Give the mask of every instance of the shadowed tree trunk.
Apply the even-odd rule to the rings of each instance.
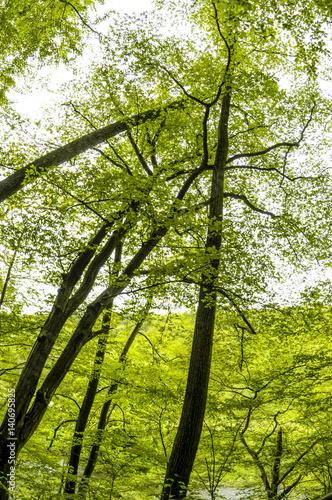
[[[70,495],[75,493],[76,485],[76,481],[81,452],[83,444],[83,437],[91,410],[94,402],[98,387],[107,344],[109,336],[112,313],[113,302],[104,314],[101,328],[102,332],[99,337],[97,349],[91,375],[85,395],[76,423],[68,465],[68,473],[64,489],[64,493]],[[114,260],[114,268],[111,276],[118,276],[119,266],[121,260],[122,242],[117,247]]]
[[[182,213],[186,215],[186,209],[178,208],[178,202],[183,200],[195,179],[202,173],[203,169],[196,169],[189,176],[180,189],[165,221],[159,224],[128,264],[119,278],[118,282],[104,290],[95,300],[88,305],[73,334],[62,353],[36,393],[35,392],[41,373],[54,343],[66,320],[86,298],[92,287],[99,270],[109,257],[115,247],[134,223],[136,219],[132,217],[124,221],[120,229],[114,231],[98,254],[92,259],[95,253],[96,245],[103,240],[112,222],[104,224],[92,239],[86,249],[79,255],[63,281],[58,293],[52,310],[33,348],[19,381],[16,391],[17,399],[15,436],[16,434],[16,457],[36,430],[52,398],[55,391],[65,376],[82,347],[100,333],[91,331],[98,318],[109,305],[115,296],[123,291],[128,285],[137,270],[158,244],[172,225],[175,217]],[[0,435],[0,500],[7,500],[6,484],[9,470],[7,442],[8,436],[8,412],[2,423]],[[79,288],[70,295],[86,268],[87,270]],[[113,219],[122,218],[128,213],[126,209],[118,212]],[[134,201],[130,211],[136,214],[137,206]],[[204,204],[197,206],[199,210]]]
[[[94,443],[91,448],[87,464],[81,479],[78,491],[80,500],[87,497],[89,481],[92,475],[97,462],[100,448],[103,438],[103,432],[106,426],[109,415],[109,411],[112,401],[112,397],[116,392],[118,388],[118,382],[114,381],[110,386],[108,390],[107,399],[102,408],[99,419],[96,438]],[[151,307],[152,300],[150,297],[141,315],[141,318],[134,328],[127,341],[119,358],[119,363],[124,367],[127,355],[136,337],[140,331]]]
[[[228,126],[230,102],[230,93],[228,92],[223,96],[218,132],[218,144],[212,177],[211,192],[211,202],[209,214],[209,224],[205,247],[205,255],[213,254],[208,272],[202,274],[192,348],[187,384],[181,418],[166,472],[161,500],[180,499],[185,497],[201,434],[206,404],[211,363],[212,349],[216,307],[216,292],[214,288],[217,282],[220,259],[219,254],[221,239],[223,207],[224,177],[228,152]],[[206,114],[206,121],[209,111],[207,107]]]

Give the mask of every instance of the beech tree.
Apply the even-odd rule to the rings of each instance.
[[[278,282],[278,262],[310,268],[315,259],[325,259],[329,251],[330,210],[327,202],[329,185],[323,157],[318,155],[328,139],[324,131],[327,101],[320,91],[320,61],[325,57],[326,16],[315,4],[283,2],[230,2],[167,3],[166,9],[172,9],[176,26],[188,25],[183,34],[167,36],[162,21],[166,11],[148,18],[144,15],[133,18],[109,15],[110,33],[100,38],[99,52],[85,78],[74,80],[65,92],[59,124],[48,121],[49,130],[61,146],[42,151],[39,144],[9,144],[4,157],[15,171],[0,182],[2,232],[8,231],[13,237],[4,239],[3,251],[10,253],[4,272],[1,306],[6,307],[7,286],[16,287],[23,274],[13,279],[13,268],[25,262],[25,277],[32,280],[37,271],[42,282],[58,288],[49,300],[48,313],[17,381],[15,426],[17,455],[36,431],[54,395],[84,346],[106,332],[100,321],[121,294],[137,295],[146,289],[155,288],[156,306],[168,301],[196,309],[196,319],[182,415],[167,466],[161,498],[185,498],[202,430],[210,375],[216,308],[232,307],[237,314],[239,327],[255,335],[255,331],[245,311],[259,301],[269,303],[273,298],[267,289]],[[2,422],[0,439],[2,486],[0,498],[7,499],[8,453],[8,414]],[[109,283],[106,268],[116,249],[122,247],[122,260]],[[65,493],[75,493],[75,485],[68,481]],[[69,321],[75,324],[68,339],[66,327]],[[53,364],[47,366],[50,355],[56,352]]]
[[[46,7],[37,1],[3,1],[1,7],[0,21],[1,31],[0,39],[1,55],[1,101],[5,100],[7,90],[14,86],[19,76],[23,73],[29,73],[29,78],[33,78],[33,71],[30,67],[31,61],[35,58],[33,66],[36,67],[37,62],[43,65],[61,61],[66,63],[82,50],[82,36],[85,31],[97,33],[87,21],[87,10],[95,4],[92,0],[75,0],[71,2],[64,0],[60,0],[51,4]]]

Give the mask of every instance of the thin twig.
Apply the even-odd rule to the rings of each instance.
[[[83,25],[85,26],[93,32],[93,33],[97,34],[99,38],[101,38],[101,34],[98,32],[87,23],[82,16],[75,6],[66,0],[58,0],[61,2],[65,4],[70,6],[76,13],[80,19]]]

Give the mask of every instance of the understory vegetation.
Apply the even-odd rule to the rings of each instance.
[[[328,493],[332,488],[331,431],[326,415],[331,415],[331,342],[332,310],[322,305],[306,306],[249,312],[248,318],[253,329],[252,333],[237,324],[238,319],[230,312],[217,315],[209,394],[201,439],[194,466],[190,488],[190,498],[217,498],[221,487],[234,486],[242,498],[266,498],[268,485],[277,484],[279,493],[290,490],[293,498],[317,498],[317,492]],[[74,438],[74,429],[82,404],[82,395],[96,375],[94,361],[98,346],[96,340],[85,348],[56,392],[37,433],[30,439],[17,464],[17,498],[61,498],[68,475],[68,463],[73,444],[83,441],[78,475],[72,479],[80,483],[87,466],[92,446],[102,439],[93,475],[89,482],[87,498],[158,498],[161,483],[176,431],[184,395],[194,320],[193,313],[148,314],[144,320],[134,312],[125,315],[117,311],[112,315],[111,330],[94,403],[89,415],[84,435]],[[2,314],[1,321],[3,331],[7,333],[8,346],[4,347],[6,382],[2,387],[3,394],[15,384],[15,370],[9,370],[13,365],[18,368],[29,352],[34,337],[30,332],[43,323],[44,318],[36,316],[14,317]],[[105,404],[109,404],[105,428],[98,434],[100,415]],[[125,357],[122,352],[138,323],[137,335]],[[55,352],[61,352],[66,339],[66,335],[55,347]],[[46,366],[47,374],[55,361],[50,357]],[[68,337],[73,325],[69,323],[66,330]],[[13,357],[13,344],[17,345]]]

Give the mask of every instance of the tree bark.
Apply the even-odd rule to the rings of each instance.
[[[282,429],[283,428],[279,427],[277,435],[277,439],[276,448],[273,466],[272,470],[271,489],[271,498],[275,498],[277,496],[280,476],[280,468],[281,460],[283,452],[283,440]]]
[[[332,500],[332,492],[330,493],[329,493],[318,499],[319,500]]]
[[[107,401],[103,404],[100,415],[98,425],[96,437],[95,441],[91,448],[87,464],[83,473],[78,491],[80,500],[86,498],[88,488],[89,480],[91,477],[98,459],[98,455],[103,438],[103,432],[106,426],[110,408],[112,401],[112,396],[116,393],[119,384],[115,381],[109,387],[107,395]],[[141,320],[137,323],[129,337],[119,358],[119,362],[123,368],[125,363],[128,352],[140,330],[147,316],[151,306],[151,300],[148,300],[146,307],[142,314]]]
[[[62,285],[59,289],[53,308],[40,333],[31,351],[28,359],[23,369],[15,391],[15,397],[16,401],[15,412],[16,453],[18,454],[24,443],[21,444],[21,432],[26,424],[26,414],[34,394],[43,369],[54,344],[66,321],[87,296],[92,287],[95,277],[114,249],[116,245],[124,235],[124,230],[121,229],[113,233],[92,262],[90,262],[96,251],[96,247],[103,239],[107,233],[107,228],[104,224],[102,227],[90,241],[85,251],[80,254],[64,279]],[[8,411],[3,420],[0,430],[0,471],[7,467],[8,457]],[[81,285],[71,298],[70,296],[75,286],[78,282],[89,263],[89,267]]]
[[[137,126],[144,123],[149,120],[156,120],[163,112],[167,112],[170,109],[176,109],[184,106],[184,100],[180,100],[163,107],[146,111],[125,119],[106,126],[83,136],[35,160],[24,167],[18,170],[0,182],[0,203],[28,184],[29,184],[45,174],[51,169],[64,163],[85,152],[110,138],[115,136],[127,130],[127,126]]]
[[[118,284],[108,288],[87,306],[86,310],[76,329],[64,350],[38,390],[28,412],[27,409],[31,401],[41,373],[41,364],[46,362],[50,346],[54,344],[56,338],[65,322],[63,319],[64,309],[67,311],[79,302],[78,297],[84,300],[93,284],[92,276],[93,272],[88,275],[69,303],[68,289],[65,285],[59,289],[56,301],[47,323],[49,327],[47,335],[40,335],[26,365],[30,370],[25,369],[26,376],[20,378],[21,387],[25,386],[28,398],[22,388],[21,410],[17,416],[20,424],[16,431],[16,454],[18,454],[36,430],[42,418],[55,391],[62,381],[82,347],[99,333],[92,332],[93,326],[101,313],[107,308],[114,296],[122,292],[128,285],[136,271],[165,235],[171,226],[175,216],[182,212],[177,205],[184,197],[194,181],[202,171],[198,168],[188,178],[180,189],[167,217],[164,222],[159,224],[129,263],[120,277]],[[0,500],[7,500],[7,496],[1,496],[7,483],[8,463],[8,455],[7,442],[8,436],[7,415],[1,427],[0,442]],[[120,230],[114,232],[112,236],[114,247],[124,234]],[[73,267],[80,264],[80,255],[72,268],[65,278],[64,283],[72,275]],[[92,256],[87,257],[84,251],[82,257],[84,263],[83,270],[90,261]],[[96,247],[88,245],[86,252],[90,251],[94,253]],[[45,342],[44,349],[38,350],[39,341]],[[133,221],[128,224],[124,224],[126,231],[132,227]],[[99,256],[96,261],[98,266],[102,265]],[[37,364],[32,363],[33,358],[37,360]],[[111,239],[103,246],[110,245]],[[81,275],[76,275],[77,283]],[[84,294],[80,293],[83,286]],[[103,251],[103,258],[107,257]]]
[[[101,333],[98,340],[98,344],[92,371],[85,395],[76,423],[68,465],[68,473],[64,489],[64,493],[70,495],[75,493],[78,469],[83,442],[83,438],[86,427],[98,388],[100,377],[110,330],[113,302],[104,315],[102,323]],[[122,243],[117,246],[114,261],[114,269],[110,276],[117,276],[119,270],[118,266],[121,259]]]
[[[205,247],[205,252],[208,256],[211,250],[214,254],[211,261],[209,272],[202,273],[200,290],[187,384],[181,418],[166,472],[161,498],[162,500],[181,499],[185,497],[200,438],[206,405],[211,362],[216,305],[216,292],[214,288],[217,282],[219,271],[221,238],[223,210],[224,177],[228,151],[228,128],[230,101],[230,93],[228,92],[223,96],[218,132],[218,144],[211,184],[211,202],[209,216],[209,224]]]
[[[91,303],[87,307],[72,336],[55,364],[46,377],[43,383],[37,392],[34,400],[17,435],[17,446],[16,451],[17,455],[33,434],[37,428],[47,409],[48,405],[52,398],[56,389],[58,388],[83,346],[101,332],[91,332],[96,321],[102,312],[109,307],[114,297],[120,293],[127,287],[135,272],[136,271],[167,232],[169,228],[163,225],[152,233],[150,238],[147,242],[143,243],[141,248],[126,267],[116,283],[105,290]],[[7,462],[6,441],[5,441],[3,454],[0,460],[1,467],[5,470]]]

